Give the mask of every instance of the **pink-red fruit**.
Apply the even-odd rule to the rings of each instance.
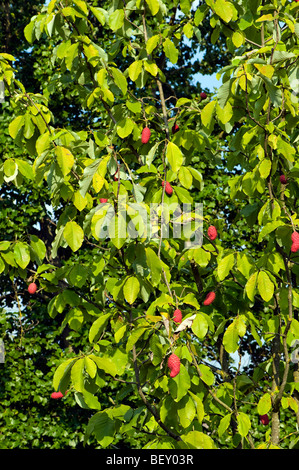
[[[51,398],[56,399],[62,398],[64,395],[63,396],[62,392],[58,391],[59,392],[54,392],[51,394]]]
[[[180,358],[175,354],[171,354],[169,357],[167,364],[170,370],[170,377],[172,377],[172,378],[179,374],[180,370]]]
[[[215,292],[211,291],[213,292],[209,292],[206,297],[203,303],[206,306],[210,305],[214,300],[215,300],[216,296]]]
[[[175,123],[172,128],[172,134],[174,134],[179,131],[179,127],[177,123]]]
[[[200,96],[202,99],[206,99],[207,98],[207,94],[205,92],[201,92],[200,95]]]
[[[207,233],[209,238],[211,239],[209,240],[214,240],[216,239],[218,234],[217,235],[217,230],[215,226],[210,226],[208,229]]]
[[[299,249],[299,233],[295,231],[294,231],[291,236],[292,242],[293,242],[291,248],[291,252],[296,253]]]
[[[176,309],[174,312],[173,317],[173,321],[176,323],[180,324],[182,321],[182,313],[180,309]]]
[[[32,282],[34,283],[30,283],[28,287],[28,292],[31,294],[35,294],[36,290],[37,292],[37,287],[36,283]]]
[[[100,203],[105,203],[109,200],[105,198],[100,198]]]
[[[280,182],[283,184],[287,184],[287,179],[285,175],[283,174],[281,175],[280,176]]]
[[[264,425],[268,425],[269,423],[269,419],[267,414],[263,415],[261,415],[260,418],[261,423]]]
[[[170,183],[166,181],[166,184],[165,181],[162,181],[162,187],[164,188],[165,185],[165,191],[168,196],[171,196],[173,193],[173,189]]]
[[[141,137],[141,142],[144,144],[148,143],[150,139],[151,133],[150,129],[147,127],[145,127],[142,132]]]

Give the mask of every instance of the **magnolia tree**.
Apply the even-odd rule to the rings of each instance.
[[[17,187],[28,179],[38,188],[49,187],[55,236],[49,252],[43,239],[31,234],[9,241],[1,234],[0,271],[13,279],[27,280],[29,295],[48,294],[48,313],[51,318],[62,315],[62,327],[68,326],[88,338],[89,345],[77,354],[67,349],[53,377],[53,400],[73,395],[79,407],[95,410],[87,425],[85,441],[94,436],[102,448],[112,445],[117,436],[143,435],[144,448],[284,448],[286,424],[291,422],[291,447],[297,444],[299,420],[299,375],[295,349],[299,338],[299,293],[297,289],[299,237],[297,207],[299,167],[296,158],[298,135],[298,7],[297,1],[277,0],[232,2],[225,0],[188,1],[152,0],[112,1],[107,9],[83,0],[52,0],[26,27],[24,33],[29,45],[48,36],[55,45],[51,60],[55,70],[42,91],[28,92],[20,81],[12,54],[0,53],[0,78],[5,86],[5,97],[14,113],[8,130],[16,145],[27,149],[24,158],[7,155],[0,167],[0,181]],[[211,42],[225,41],[233,59],[218,73],[219,87],[215,94],[177,97],[175,90],[169,88],[167,73],[175,72],[181,48],[201,40],[201,31],[208,24],[212,31]],[[88,128],[59,128],[48,104],[49,97],[65,87],[71,90],[83,113],[92,116]],[[229,177],[220,180],[214,198],[224,200],[224,211],[231,211],[231,219],[207,210],[202,195],[214,173],[220,169]],[[108,378],[118,386],[109,407],[102,405],[101,395]],[[261,359],[245,372],[242,356],[253,357],[259,350]],[[71,262],[65,264],[58,258],[63,249],[71,252]]]

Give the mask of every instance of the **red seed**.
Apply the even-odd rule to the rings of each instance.
[[[215,292],[211,291],[213,292],[209,292],[206,297],[203,303],[206,306],[210,305],[214,300],[215,300],[216,296]]]
[[[260,420],[263,425],[268,425],[269,423],[269,419],[267,414],[263,415],[260,415]]]
[[[180,324],[182,321],[182,313],[180,309],[176,309],[174,312],[173,317],[173,321],[176,323]]]
[[[281,175],[280,176],[280,182],[283,184],[287,184],[287,179],[285,175],[283,174]]]
[[[151,133],[150,129],[147,127],[145,127],[142,132],[141,138],[141,142],[144,144],[148,143],[149,139],[150,139]]]
[[[212,225],[212,226],[209,227],[207,232],[208,236],[211,239],[209,240],[214,240],[216,239],[218,234],[217,235],[217,231],[216,227]]]
[[[179,131],[179,127],[177,123],[175,123],[172,128],[172,134],[174,134]]]
[[[32,282],[34,283],[30,283],[28,287],[28,292],[31,294],[35,294],[36,290],[37,292],[37,287],[36,283]]]
[[[167,364],[170,370],[170,377],[174,377],[179,374],[180,370],[180,358],[175,354],[171,354],[169,357]]]

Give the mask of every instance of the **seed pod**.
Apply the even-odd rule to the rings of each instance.
[[[207,232],[208,236],[211,239],[209,240],[214,240],[216,239],[218,234],[217,235],[217,231],[216,227],[212,225],[212,226],[209,227]]]
[[[147,127],[145,127],[142,132],[141,137],[141,142],[144,144],[148,143],[151,135],[151,132],[149,128]]]
[[[172,378],[179,374],[180,370],[180,358],[175,354],[171,354],[169,357],[167,364],[170,370],[170,377],[172,377]]]
[[[215,292],[211,291],[213,292],[209,292],[206,297],[203,303],[206,306],[210,305],[215,299],[216,295]]]

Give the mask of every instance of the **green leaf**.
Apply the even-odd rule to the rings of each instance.
[[[176,48],[173,42],[168,38],[167,37],[163,44],[163,49],[167,58],[171,61],[172,64],[176,64],[178,59],[179,52]]]
[[[209,367],[204,364],[200,364],[199,367],[201,374],[200,379],[208,385],[210,386],[213,385],[215,378],[213,373]]]
[[[224,280],[228,275],[230,271],[234,266],[234,254],[232,253],[226,256],[219,262],[217,270],[218,276],[220,281]]]
[[[89,341],[90,343],[97,342],[104,330],[106,326],[111,315],[111,313],[107,313],[107,314],[102,315],[96,320],[94,322],[91,327],[89,331]]]
[[[14,258],[18,265],[23,269],[25,269],[28,265],[30,261],[30,253],[29,248],[27,244],[21,242],[17,242],[14,246]]]
[[[96,376],[97,371],[97,367],[95,363],[89,356],[85,356],[84,359],[84,363],[85,369],[90,377],[93,378]]]
[[[70,358],[65,361],[59,365],[54,374],[53,379],[53,387],[55,391],[57,391],[61,389],[61,384],[73,365],[77,360],[77,358]]]
[[[146,44],[146,50],[148,55],[150,55],[157,46],[159,44],[160,40],[160,35],[157,34],[148,39],[147,43]]]
[[[192,185],[193,177],[190,171],[187,167],[181,166],[179,170],[179,174],[178,175],[180,183],[187,189],[191,189],[190,188]]]
[[[145,327],[138,327],[134,329],[129,336],[126,346],[126,351],[127,353],[131,351],[133,347],[136,343],[147,330],[147,328]]]
[[[183,155],[181,151],[178,146],[171,142],[168,142],[167,148],[166,151],[166,156],[169,163],[173,172],[177,173],[181,166],[183,162]]]
[[[123,118],[117,125],[117,133],[122,139],[126,138],[129,134],[131,134],[134,128],[134,123],[132,119],[130,118]]]
[[[133,276],[130,276],[126,281],[123,287],[124,296],[126,300],[129,304],[133,304],[135,301],[138,295],[140,288],[140,284],[137,278]]]
[[[258,275],[258,290],[260,294],[264,301],[268,302],[272,299],[274,292],[274,284],[270,279],[268,275],[265,271],[260,271]]]
[[[57,157],[57,161],[60,168],[63,174],[63,176],[65,176],[69,174],[75,162],[74,156],[72,154],[68,149],[64,147],[56,146],[55,149],[55,153]]]
[[[137,80],[142,71],[142,67],[143,63],[141,60],[135,60],[128,68],[128,72],[130,79],[134,82]]]
[[[76,252],[82,245],[84,238],[84,233],[81,227],[74,221],[69,221],[65,226],[64,230],[63,231],[63,235],[65,240],[72,250],[74,252]]]
[[[29,44],[32,44],[35,38],[35,22],[33,19],[29,24],[28,23],[24,29],[24,35]]]
[[[109,17],[109,25],[113,32],[119,29],[123,26],[124,22],[124,10],[122,9],[116,9]]]
[[[147,5],[148,4],[151,13],[154,17],[158,12],[160,7],[159,2],[158,0],[146,0]]]
[[[216,0],[216,3],[212,4],[216,14],[227,23],[229,23],[233,17],[234,13],[233,5],[229,2],[224,0]]]
[[[244,43],[244,38],[243,34],[239,31],[235,31],[232,36],[232,41],[234,45],[238,48]]]
[[[257,411],[259,415],[263,415],[267,414],[270,410],[272,405],[271,404],[271,397],[269,393],[265,393],[260,399],[257,406]]]
[[[79,358],[73,365],[71,369],[71,379],[73,387],[79,392],[83,392],[84,388],[84,374],[83,376],[85,362],[84,358]]]
[[[243,315],[239,315],[241,316],[236,317],[226,330],[223,336],[223,345],[225,349],[228,353],[233,353],[238,349],[238,345],[239,337],[243,337],[244,336],[246,332],[246,327],[245,318]]]
[[[25,121],[25,119],[24,115],[20,115],[22,116],[17,116],[9,125],[9,132],[10,136],[14,139],[16,138],[19,131],[24,125]]]
[[[227,414],[229,415],[224,416],[220,421],[218,428],[218,433],[219,437],[221,437],[229,426],[230,424],[231,418],[231,414]]]
[[[151,279],[153,285],[156,286],[159,284],[161,277],[162,270],[161,261],[157,255],[154,250],[148,247],[147,249],[146,247],[146,261],[150,271],[150,275]]]
[[[189,449],[216,449],[216,445],[215,444],[211,437],[206,434],[202,432],[198,431],[194,430],[196,431],[190,431],[188,434],[182,435],[181,434],[181,438],[184,443],[187,447]]]
[[[256,290],[257,285],[258,271],[257,271],[251,275],[246,284],[245,289],[247,295],[249,299],[253,302],[254,302],[254,298]]]
[[[208,128],[210,127],[213,116],[215,111],[216,101],[211,101],[202,109],[201,116],[201,120],[203,125]]]
[[[126,95],[127,91],[127,82],[126,78],[122,72],[119,69],[112,67],[110,69],[112,72],[114,79],[115,83],[122,92],[124,96]]]
[[[203,402],[202,402],[201,398],[189,390],[189,392],[188,392],[195,402],[196,406],[196,408],[197,418],[200,424],[201,424],[204,418],[205,413],[204,408]]]
[[[105,13],[104,15],[105,10],[102,10],[104,9],[98,7],[94,7],[90,5],[89,4],[89,8],[90,10],[96,18],[101,24],[103,26],[104,26],[106,21],[105,20]]]
[[[193,332],[199,339],[203,339],[207,333],[208,331],[208,323],[206,319],[202,314],[198,313],[195,318],[192,324],[191,328]]]
[[[246,437],[251,427],[251,422],[249,416],[242,412],[238,412],[237,419],[238,427],[238,431],[242,437]]]

